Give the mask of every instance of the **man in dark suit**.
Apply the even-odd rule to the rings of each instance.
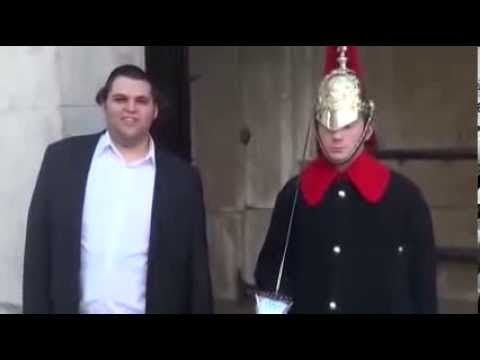
[[[189,165],[157,148],[148,131],[158,114],[159,96],[152,82],[143,70],[133,65],[124,65],[115,69],[97,95],[97,102],[104,110],[107,130],[100,134],[70,138],[54,143],[47,148],[34,191],[28,215],[23,282],[23,313],[149,314],[154,313],[212,313],[211,279],[209,270],[202,185],[198,173]]]

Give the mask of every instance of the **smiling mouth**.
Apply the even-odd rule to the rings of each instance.
[[[138,119],[130,117],[123,117],[125,118],[121,118],[121,121],[126,124],[129,125],[134,125],[138,120]]]

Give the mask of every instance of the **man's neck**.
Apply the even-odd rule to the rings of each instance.
[[[124,144],[119,141],[116,141],[111,137],[113,143],[124,159],[128,163],[136,161],[141,159],[146,156],[149,151],[149,147],[151,146],[150,141],[150,137],[146,136],[140,141],[134,144]]]

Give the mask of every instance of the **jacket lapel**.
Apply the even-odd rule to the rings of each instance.
[[[170,220],[170,214],[173,208],[172,200],[169,192],[172,191],[171,176],[167,165],[168,161],[162,151],[157,146],[155,155],[156,163],[156,170],[151,215],[151,219],[150,240],[148,254],[148,263],[146,289],[146,313],[151,313],[167,307],[165,295],[165,290],[168,288],[167,283],[172,280],[167,276],[162,276],[168,273],[169,254],[168,247],[168,232]]]

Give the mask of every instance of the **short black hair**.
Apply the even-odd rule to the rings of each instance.
[[[113,82],[119,77],[126,77],[130,79],[141,80],[150,84],[152,97],[154,102],[159,108],[164,106],[164,100],[154,83],[150,75],[138,66],[129,64],[119,66],[112,71],[108,77],[106,82],[104,86],[97,92],[95,99],[98,105],[103,105],[106,101],[111,90]]]

